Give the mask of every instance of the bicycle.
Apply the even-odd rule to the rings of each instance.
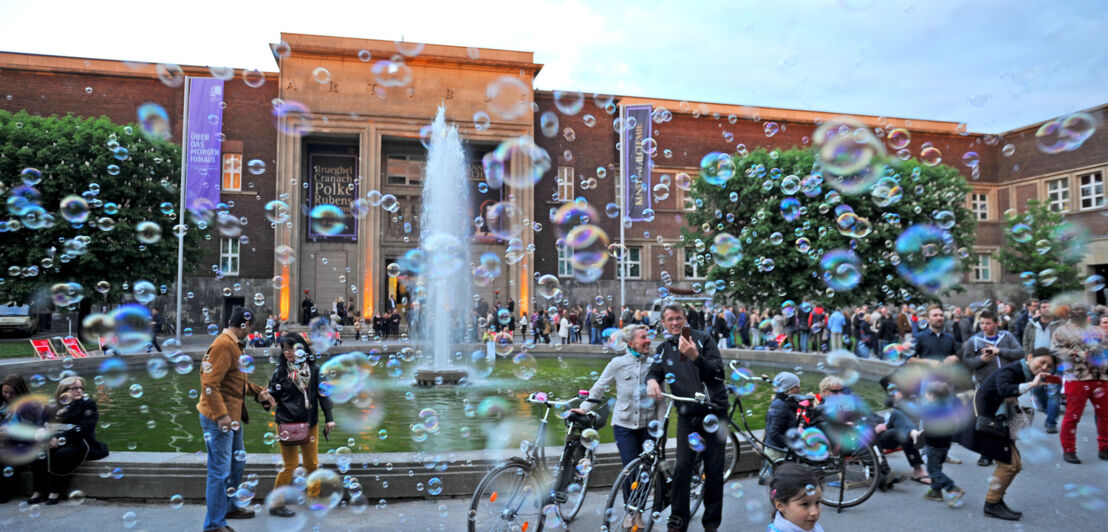
[[[707,396],[698,392],[693,398],[679,397],[663,392],[662,396],[669,399],[661,428],[655,432],[652,428],[650,435],[653,439],[644,444],[644,451],[621,470],[609,493],[603,514],[602,530],[613,532],[649,532],[655,523],[661,519],[661,512],[670,505],[669,497],[672,477],[665,455],[665,441],[669,419],[675,402],[687,402],[707,404]],[[690,487],[690,516],[695,515],[703,500],[703,484],[702,463],[698,460]],[[618,498],[622,495],[624,499],[621,508],[616,508]]]
[[[513,457],[488,472],[479,483],[473,495],[468,513],[468,531],[475,532],[519,530],[529,532],[532,526],[535,532],[541,532],[549,516],[565,524],[574,520],[582,508],[595,458],[595,446],[582,445],[579,433],[604,422],[594,411],[582,416],[571,415],[566,418],[567,436],[558,465],[553,471],[547,467],[544,444],[550,411],[555,408],[565,408],[584,399],[589,392],[585,391],[576,398],[567,400],[549,400],[544,393],[534,393],[527,399],[529,403],[545,407],[534,442],[525,449],[523,457]],[[575,459],[582,448],[581,459]],[[560,481],[568,481],[562,486]]]
[[[763,463],[769,465],[770,470],[783,460],[798,463],[814,470],[820,478],[823,489],[822,502],[840,512],[845,508],[856,506],[866,501],[878,487],[882,471],[888,471],[888,466],[883,453],[876,450],[874,445],[865,445],[853,451],[844,451],[843,447],[829,441],[828,457],[821,460],[813,459],[793,448],[783,449],[775,448],[756,436],[749,427],[746,412],[742,405],[742,397],[735,385],[728,385],[728,391],[732,399],[726,420],[732,429],[725,458],[725,480],[736,471],[740,453],[739,436],[748,442],[753,450],[763,458]],[[806,400],[801,406],[805,409],[803,419],[809,419],[817,407]],[[808,425],[818,428],[826,435],[828,426],[826,420]],[[771,380],[764,375],[759,377],[742,377],[750,381],[767,383]],[[784,459],[774,459],[766,449],[784,453]],[[740,375],[737,361],[731,361],[729,365],[732,373]],[[736,424],[733,418],[738,411],[743,425]]]

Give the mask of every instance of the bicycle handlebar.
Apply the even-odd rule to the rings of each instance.
[[[560,408],[565,407],[582,399],[579,397],[570,399],[554,400],[548,399],[547,395],[543,392],[537,392],[532,394],[528,397],[527,401],[532,404],[542,405],[553,408]]]

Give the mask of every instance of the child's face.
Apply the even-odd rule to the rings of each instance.
[[[812,530],[818,521],[821,511],[821,505],[822,487],[816,486],[813,492],[802,492],[787,502],[774,501],[775,508],[788,521],[805,530]]]

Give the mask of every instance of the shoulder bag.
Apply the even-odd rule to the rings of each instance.
[[[279,440],[282,445],[292,446],[305,444],[309,442],[309,423],[304,422],[298,423],[278,423],[278,429]]]
[[[978,411],[976,400],[974,400],[974,412],[976,417],[975,426],[975,430],[993,437],[1008,439],[1010,438],[1008,424],[1006,420],[996,417],[981,415]]]

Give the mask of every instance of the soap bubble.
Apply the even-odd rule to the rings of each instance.
[[[1049,154],[1054,154],[1077,149],[1094,133],[1098,125],[1097,119],[1089,113],[1078,112],[1051,120],[1045,123],[1036,131],[1035,136],[1036,145],[1040,151]]]
[[[845,292],[857,287],[861,279],[861,261],[854,251],[847,249],[836,249],[825,253],[820,262],[821,277],[827,286],[837,292]]]
[[[136,354],[142,352],[151,341],[153,334],[151,322],[152,318],[150,312],[145,306],[138,304],[127,304],[116,308],[109,315],[111,322],[115,324],[115,334],[116,342],[115,349],[122,354]]]
[[[150,221],[143,221],[136,225],[135,229],[137,239],[143,244],[147,244],[148,245],[156,243],[161,240],[162,232],[161,228],[157,223]]]
[[[710,152],[703,157],[700,163],[700,176],[708,183],[714,185],[722,185],[734,177],[736,170],[735,164],[730,155],[719,152]]]
[[[712,245],[710,249],[717,265],[724,268],[729,268],[735,266],[742,259],[742,248],[741,243],[738,238],[726,233],[719,233],[714,237]]]
[[[961,274],[958,260],[949,250],[953,244],[953,237],[946,231],[936,226],[927,224],[916,224],[905,230],[896,240],[895,249],[901,259],[896,271],[906,280],[929,294],[938,294],[950,288],[959,282]]]
[[[904,128],[894,128],[889,131],[886,136],[889,146],[897,150],[905,148],[909,145],[911,138],[910,132]]]
[[[698,432],[693,432],[688,435],[687,440],[689,446],[693,451],[698,452],[702,452],[706,449],[706,445],[703,438]]]
[[[1030,226],[1026,224],[1020,223],[1021,224],[1016,224],[1010,229],[1013,240],[1020,243],[1025,243],[1030,241],[1033,235],[1033,232]]]
[[[486,183],[493,188],[500,188],[503,184],[507,184],[514,189],[530,188],[539,182],[552,165],[551,159],[547,151],[534,143],[533,139],[525,136],[508,139],[504,141],[494,150],[486,154],[482,160],[485,171]]]
[[[813,427],[808,427],[803,430],[800,437],[803,444],[802,453],[807,459],[815,461],[822,461],[827,459],[830,454],[830,443],[826,435],[819,428]]]
[[[795,222],[800,216],[800,201],[793,197],[784,198],[780,203],[780,211],[784,219],[788,222]]]
[[[140,125],[140,129],[143,135],[149,138],[155,138],[165,140],[169,140],[172,135],[168,113],[161,105],[150,102],[146,102],[137,107],[137,118]]]
[[[533,93],[532,89],[517,76],[502,76],[487,85],[485,97],[486,104],[490,110],[505,120],[513,120],[522,116],[529,111],[531,98]]]
[[[365,386],[369,385],[373,365],[368,355],[361,352],[351,352],[329,358],[320,368],[320,387],[327,385],[330,392],[329,396],[332,402],[339,403],[345,403],[356,397]]]
[[[310,212],[311,225],[313,232],[326,236],[334,236],[340,234],[346,229],[344,212],[338,207],[330,204],[321,204],[315,206]]]
[[[529,380],[534,377],[537,372],[537,362],[531,354],[525,351],[521,351],[514,356],[511,361],[512,365],[511,367],[513,375],[520,379]]]

